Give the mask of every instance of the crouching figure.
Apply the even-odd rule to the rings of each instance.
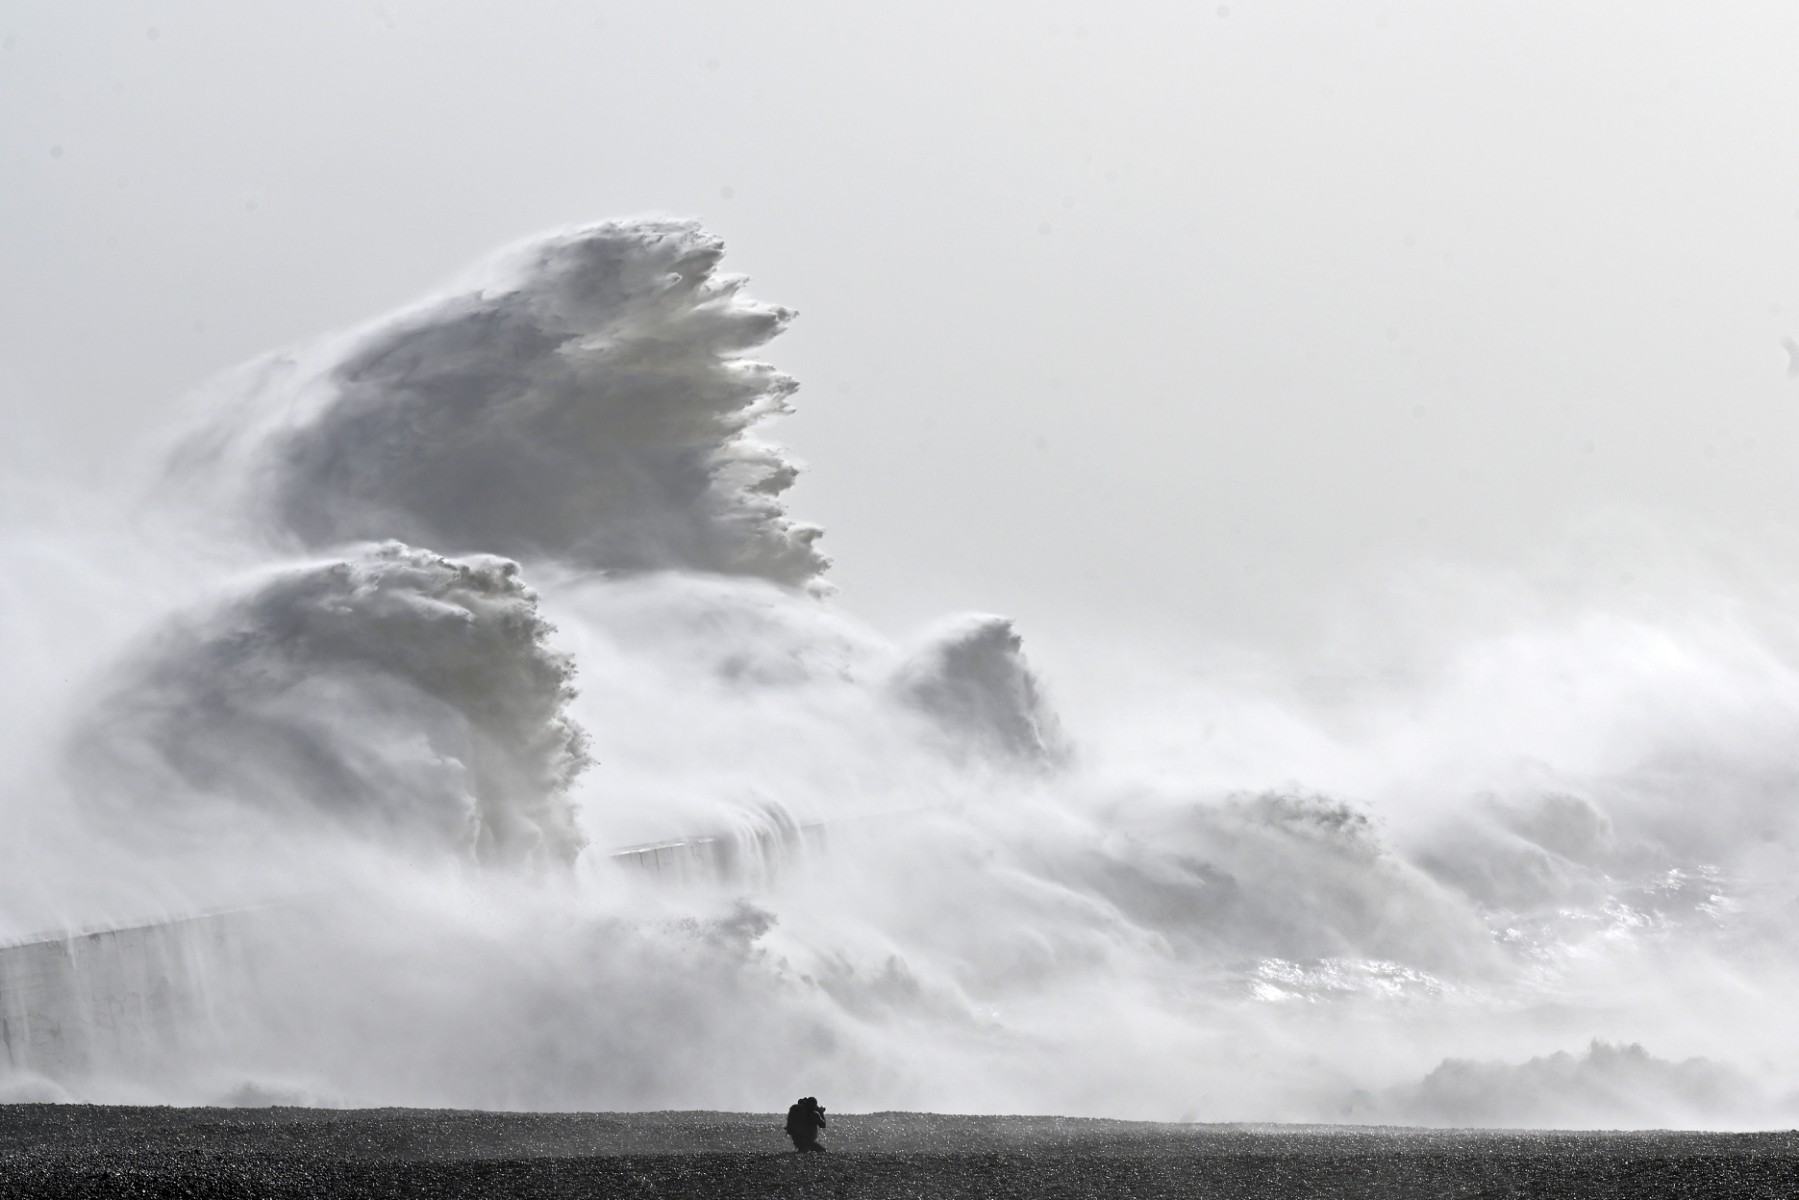
[[[814,1097],[803,1097],[789,1109],[784,1129],[798,1152],[823,1152],[825,1148],[819,1142],[820,1135],[826,1127],[825,1110]]]

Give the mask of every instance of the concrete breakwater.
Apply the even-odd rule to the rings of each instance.
[[[213,1020],[214,981],[239,975],[244,947],[240,932],[248,914],[236,911],[191,916],[119,927],[49,934],[0,948],[0,1061],[13,1069],[55,1078],[80,1075],[101,1067],[124,1068],[147,1064]]]
[[[196,1039],[222,1032],[254,989],[257,949],[263,938],[282,936],[275,920],[302,916],[307,905],[326,902],[315,896],[229,910],[68,931],[47,932],[0,945],[0,1069],[61,1081],[98,1073],[141,1078]],[[752,892],[764,888],[824,850],[824,827],[802,824],[773,806],[748,813],[735,830],[610,849],[602,859],[635,881],[657,888],[721,885]]]

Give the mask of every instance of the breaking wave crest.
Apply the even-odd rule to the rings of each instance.
[[[587,762],[585,735],[567,714],[574,665],[545,645],[550,630],[513,562],[488,556],[455,560],[389,542],[339,560],[278,569],[222,605],[172,618],[123,666],[70,742],[71,765],[90,804],[140,806],[141,812],[116,816],[127,823],[183,827],[209,837],[246,805],[290,829],[313,826],[320,815],[342,827],[481,861],[572,861],[581,844],[566,793]]]
[[[1022,657],[1022,640],[1006,617],[978,614],[960,618],[941,627],[903,663],[895,677],[894,688],[905,701],[933,720],[951,744],[982,750],[1025,763],[1052,765],[1065,760],[1069,752],[1057,719],[1044,700],[1041,685]]]
[[[606,222],[538,239],[499,256],[463,290],[380,322],[320,351],[279,359],[246,376],[249,389],[223,395],[213,422],[176,452],[171,482],[229,506],[245,502],[273,535],[312,548],[391,538],[449,553],[491,553],[611,570],[679,569],[751,575],[798,587],[817,579],[826,561],[814,546],[819,530],[786,519],[780,498],[798,474],[793,463],[749,432],[759,420],[784,411],[795,382],[746,354],[781,332],[794,313],[745,297],[742,279],[718,272],[724,244],[690,221]]]
[[[1676,1062],[1657,1057],[1638,1044],[1617,1045],[1595,1040],[1582,1055],[1558,1052],[1516,1063],[1446,1060],[1415,1084],[1396,1088],[1380,1098],[1356,1097],[1365,1114],[1425,1124],[1491,1127],[1602,1126],[1624,1120],[1641,1125],[1672,1121],[1684,1126],[1753,1125],[1789,1118],[1799,1107],[1792,1097],[1776,1100],[1745,1074],[1700,1056]]]

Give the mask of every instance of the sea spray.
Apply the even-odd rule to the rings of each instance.
[[[892,685],[898,696],[932,720],[951,747],[978,758],[992,757],[1045,767],[1062,764],[1070,752],[1055,714],[1050,710],[1040,685],[1023,657],[1023,641],[1008,618],[987,614],[971,614],[942,623],[896,671]]]
[[[1471,620],[1465,594],[1414,595],[1411,674],[1311,700],[1278,671],[1177,683],[1174,665],[1096,720],[1063,721],[1007,618],[957,617],[906,648],[864,627],[827,597],[816,531],[784,512],[795,464],[755,436],[756,421],[784,410],[793,382],[752,358],[791,318],[719,271],[722,245],[690,222],[585,225],[516,247],[440,298],[229,377],[170,460],[146,522],[95,517],[9,532],[3,551],[28,628],[7,702],[22,722],[2,795],[16,870],[0,881],[14,926],[131,926],[257,900],[226,955],[162,977],[205,996],[172,1030],[147,1019],[91,1052],[9,1058],[21,1093],[198,1103],[245,1095],[305,1096],[332,1103],[576,1108],[765,1107],[805,1091],[839,1108],[916,1107],[1240,1119],[1569,1120],[1540,1094],[1569,1071],[1625,1080],[1588,1089],[1580,1121],[1760,1122],[1718,1082],[1751,1077],[1757,1098],[1783,1095],[1799,1061],[1782,1003],[1799,974],[1790,921],[1799,692],[1790,609],[1744,614],[1705,591],[1674,588],[1654,619],[1598,597]],[[724,845],[673,886],[644,886],[619,849]],[[1554,1055],[1594,1040],[1647,1050],[1578,1068]],[[97,1012],[98,983],[67,1002]],[[1641,1075],[1657,1087],[1617,1104]]]
[[[213,418],[175,451],[167,479],[172,493],[250,514],[257,535],[309,548],[392,538],[447,553],[488,553],[612,570],[677,569],[755,576],[798,587],[817,578],[826,562],[814,546],[819,530],[787,519],[779,499],[797,475],[793,462],[749,432],[758,421],[783,411],[796,382],[746,354],[782,331],[793,313],[747,299],[741,279],[718,272],[724,244],[690,221],[604,222],[537,239],[495,257],[465,287],[320,348],[242,374],[243,391],[221,394]]]
[[[566,791],[587,762],[585,733],[567,716],[574,665],[545,645],[550,630],[513,562],[488,556],[453,560],[389,541],[337,559],[267,572],[237,598],[171,619],[116,671],[110,688],[69,738],[70,769],[86,802],[109,808],[113,819],[132,826],[187,828],[196,836],[214,836],[242,805],[303,831],[323,820],[388,840],[405,853],[435,852],[482,861],[572,861],[580,846]],[[119,812],[125,802],[146,811]]]

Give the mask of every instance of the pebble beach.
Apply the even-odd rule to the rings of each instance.
[[[795,1154],[782,1136],[780,1113],[511,1113],[416,1110],[224,1109],[23,1104],[0,1107],[0,1195],[27,1197],[777,1197],[1678,1197],[1790,1197],[1799,1193],[1799,1133],[1459,1131],[1350,1127],[1190,1125],[1024,1116],[959,1116],[923,1113],[831,1114],[827,1154]]]

